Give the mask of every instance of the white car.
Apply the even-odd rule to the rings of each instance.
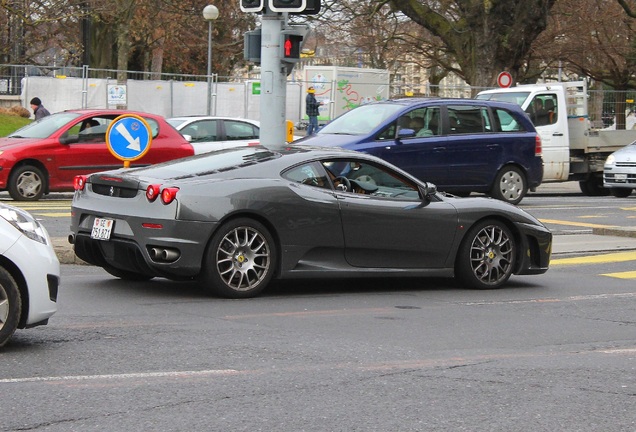
[[[57,299],[60,282],[60,265],[46,229],[27,212],[12,206],[0,203],[0,348],[8,341],[17,329],[28,328],[47,324],[49,319],[57,310]]]
[[[259,141],[260,125],[258,121],[248,119],[224,117],[194,116],[185,116],[183,117],[176,117],[167,119],[168,123],[177,129],[192,145],[196,154],[206,153],[211,151],[249,145],[258,145]]]
[[[609,189],[611,194],[616,197],[623,198],[628,197],[636,186],[636,141],[616,151],[609,156],[605,162],[603,173],[603,186]]]

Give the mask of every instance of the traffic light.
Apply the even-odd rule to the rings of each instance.
[[[264,6],[264,1],[266,0],[241,0],[240,7],[243,12],[261,12]]]
[[[261,64],[261,51],[262,29],[257,29],[255,30],[246,32],[244,35],[244,59],[257,64]]]
[[[300,57],[302,45],[304,37],[302,33],[296,30],[283,30],[281,33],[281,60],[285,62],[294,63],[300,61]]]
[[[319,13],[321,8],[321,0],[306,0],[306,5],[305,9],[301,12],[294,12],[290,14],[292,15],[315,15]]]
[[[269,10],[276,12],[303,12],[307,5],[307,0],[269,0]]]

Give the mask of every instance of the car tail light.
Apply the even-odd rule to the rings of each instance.
[[[247,144],[249,147],[254,146],[259,146],[260,144],[260,142],[256,141],[258,142],[250,142]]]
[[[540,137],[537,133],[535,140],[535,156],[542,156],[542,142]]]
[[[153,184],[148,186],[146,192],[146,197],[149,202],[154,202],[160,194],[160,191],[161,185],[159,185]]]
[[[161,195],[161,199],[164,204],[169,204],[173,201],[175,200],[179,188],[173,187],[167,187],[162,190]]]
[[[82,175],[78,175],[74,177],[73,186],[74,186],[74,190],[84,190],[87,179],[87,176]]]

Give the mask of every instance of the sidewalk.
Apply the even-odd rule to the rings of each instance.
[[[636,250],[636,230],[622,229],[594,229],[592,234],[564,234],[554,235],[552,251],[553,255],[591,253],[598,253],[622,251],[627,250]],[[66,238],[53,238],[52,241],[56,253],[61,264],[86,264],[75,256],[72,246],[68,242]]]

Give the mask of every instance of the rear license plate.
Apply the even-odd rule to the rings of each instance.
[[[104,240],[109,240],[111,235],[112,229],[115,222],[111,219],[95,218],[91,234],[91,239]]]
[[[627,174],[615,174],[614,179],[618,182],[626,182],[627,178]]]

